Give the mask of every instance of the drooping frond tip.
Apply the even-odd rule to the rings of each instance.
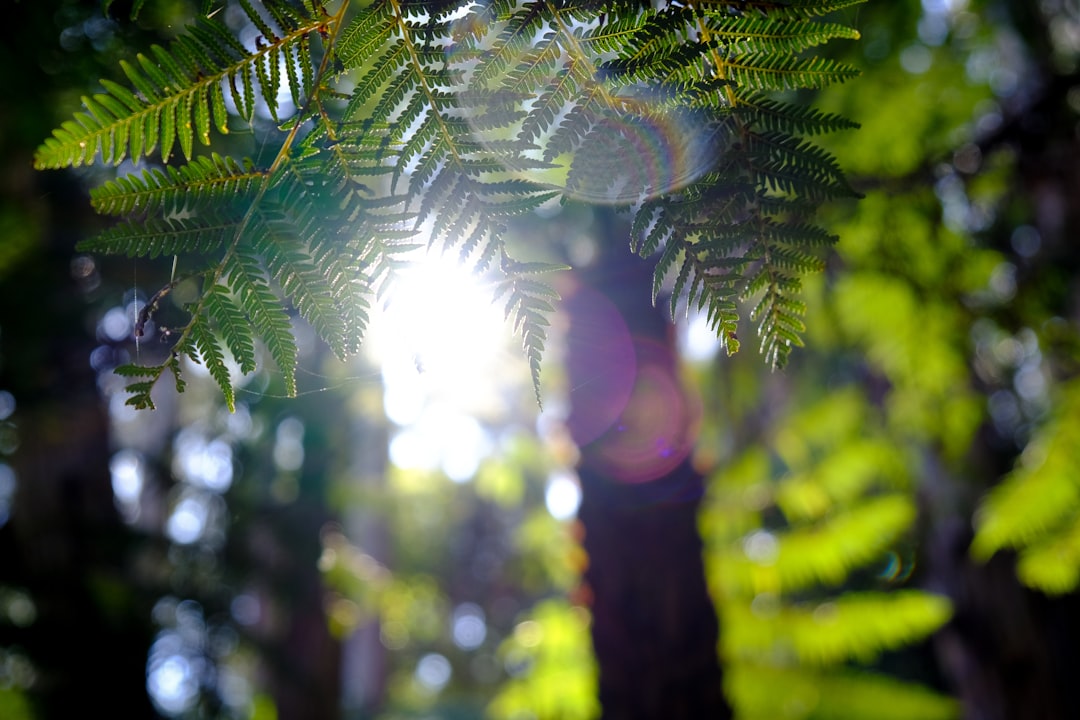
[[[526,263],[514,261],[504,254],[500,265],[505,277],[496,290],[496,300],[505,297],[505,315],[521,338],[523,348],[528,360],[532,382],[538,406],[542,407],[540,380],[541,363],[547,337],[547,328],[551,325],[547,317],[556,311],[554,305],[559,299],[559,295],[551,286],[538,279],[538,275],[569,270],[567,266],[536,262]]]

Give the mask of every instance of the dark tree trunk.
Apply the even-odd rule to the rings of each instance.
[[[600,255],[592,265],[577,274],[577,284],[566,293],[565,304],[569,321],[567,359],[571,404],[570,429],[582,452],[579,466],[583,495],[579,516],[585,528],[584,547],[590,559],[585,581],[593,615],[592,635],[600,672],[600,697],[604,719],[728,719],[732,713],[724,698],[718,655],[718,620],[706,587],[696,516],[704,481],[689,461],[698,417],[695,404],[679,383],[673,329],[662,310],[652,307],[650,295],[652,264],[633,256],[626,247],[626,227],[618,228],[611,213],[599,212],[605,237],[599,238]]]
[[[47,198],[41,241],[0,283],[0,330],[2,334],[0,388],[12,393],[17,405],[4,430],[17,437],[17,447],[8,461],[18,483],[9,521],[0,528],[0,585],[27,592],[36,612],[25,627],[0,627],[0,643],[29,658],[36,676],[29,690],[38,718],[77,718],[93,707],[112,717],[156,717],[146,691],[146,658],[152,638],[151,599],[127,586],[135,538],[115,509],[109,467],[108,425],[89,358],[97,342],[87,328],[88,305],[69,271],[81,213],[72,213],[71,207],[85,207],[85,198],[73,182],[55,176],[39,184],[29,177],[24,187],[28,204]]]
[[[934,584],[931,589],[946,592],[954,605],[954,619],[935,637],[935,647],[950,684],[964,707],[964,720],[1063,720],[1080,717],[1080,699],[1074,690],[1078,667],[1076,649],[1080,636],[1078,595],[1051,598],[1019,585],[1013,556],[1000,554],[984,565],[973,561],[968,552],[971,531],[958,524],[950,528],[939,528],[936,546],[931,546],[927,570]]]
[[[339,525],[336,513],[327,505],[331,484],[351,458],[343,450],[353,442],[342,396],[316,393],[288,399],[263,398],[253,411],[272,429],[286,416],[302,421],[303,462],[295,477],[287,479],[272,461],[275,431],[267,432],[260,444],[244,449],[241,460],[244,471],[242,490],[230,497],[230,509],[237,514],[230,527],[230,544],[224,559],[226,570],[240,583],[250,583],[262,596],[267,609],[247,632],[260,651],[261,681],[272,698],[280,720],[335,720],[342,717],[342,646],[331,631],[327,613],[328,591],[319,568],[323,534]],[[322,348],[306,360],[317,368]]]

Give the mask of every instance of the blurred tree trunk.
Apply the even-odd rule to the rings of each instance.
[[[1066,720],[1080,716],[1080,699],[1075,692],[1076,648],[1080,638],[1080,608],[1076,594],[1053,599],[1022,586],[1017,580],[1014,556],[1000,555],[983,565],[972,561],[968,553],[971,533],[960,524],[939,528],[927,552],[927,571],[933,590],[946,592],[954,605],[954,619],[935,636],[935,649],[953,690],[963,706],[965,720]]]
[[[585,529],[584,546],[590,561],[584,577],[593,615],[592,636],[600,671],[600,699],[605,719],[720,719],[732,716],[723,696],[718,654],[718,620],[706,587],[696,515],[704,481],[689,462],[697,421],[695,405],[679,384],[673,326],[650,300],[652,264],[631,254],[626,245],[627,227],[618,225],[612,211],[597,210],[599,256],[576,276],[578,283],[564,298],[568,317],[567,364],[571,404],[570,429],[582,452],[579,467],[583,495],[579,515]]]
[[[89,264],[73,274],[74,244],[98,225],[75,174],[34,172],[31,154],[57,120],[57,98],[72,86],[81,87],[101,75],[96,63],[111,58],[105,51],[84,60],[62,50],[57,40],[66,23],[75,23],[83,10],[71,1],[7,3],[0,38],[0,67],[5,68],[4,99],[0,109],[0,387],[14,396],[15,411],[3,426],[15,443],[4,443],[17,485],[9,519],[0,526],[0,588],[26,593],[35,612],[16,625],[0,620],[0,645],[28,658],[34,670],[28,691],[37,718],[80,718],[93,709],[110,717],[139,718],[156,717],[146,690],[146,655],[154,635],[150,609],[155,599],[130,583],[138,538],[120,517],[114,504],[109,465],[108,419],[89,359],[98,342],[89,299],[99,275]]]
[[[126,581],[134,536],[114,507],[109,466],[108,424],[89,359],[96,342],[87,324],[88,305],[70,272],[72,249],[86,215],[71,209],[86,207],[85,198],[70,177],[29,176],[21,186],[26,207],[34,207],[41,227],[40,243],[7,272],[0,287],[0,325],[3,359],[0,388],[11,392],[17,403],[9,430],[17,436],[17,448],[10,459],[17,486],[10,520],[0,531],[0,585],[27,590],[36,610],[34,620],[23,628],[3,627],[0,644],[16,647],[32,662],[36,672],[30,691],[40,718],[81,717],[87,708],[100,708],[112,717],[154,717],[146,691],[145,656],[152,639],[150,600],[131,590]],[[30,174],[29,153],[14,156]]]
[[[335,720],[342,717],[342,644],[329,628],[327,591],[319,566],[324,532],[338,526],[338,518],[328,502],[332,484],[352,457],[347,450],[357,440],[352,436],[344,395],[307,391],[302,376],[300,398],[263,398],[250,409],[268,429],[256,444],[243,448],[239,459],[244,471],[242,482],[228,500],[234,516],[230,524],[229,545],[223,559],[228,575],[241,584],[257,588],[265,607],[258,622],[247,630],[253,643],[258,647],[262,686],[273,699],[279,720]],[[284,420],[299,421],[303,455],[299,468],[284,471],[275,459],[276,430]],[[304,361],[317,368],[325,358],[325,348],[318,346]]]

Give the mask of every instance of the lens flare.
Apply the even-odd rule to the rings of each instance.
[[[525,44],[505,40],[503,23],[488,22],[490,15],[479,5],[455,22],[447,48],[447,60],[465,79],[471,90],[458,94],[458,111],[467,122],[474,139],[512,175],[559,189],[570,197],[592,203],[625,205],[681,190],[714,167],[719,147],[719,129],[658,88],[617,84],[603,77],[601,55],[586,56],[588,46],[573,39],[588,28],[552,25]],[[550,65],[551,71],[540,75],[559,77],[559,86],[530,86],[531,69]]]
[[[647,97],[620,98],[620,107],[593,111],[588,119],[590,127],[569,157],[566,191],[576,198],[594,203],[629,204],[681,190],[699,178],[713,166],[717,154],[714,133],[692,113],[684,109],[661,109],[660,103],[651,103]]]
[[[631,394],[617,421],[599,442],[592,456],[611,476],[627,483],[643,483],[665,476],[677,467],[688,457],[694,443],[696,427],[693,409],[681,387],[671,364],[663,361],[667,350],[647,341],[635,341],[638,368]]]
[[[565,301],[573,307],[574,320],[568,333],[567,344],[578,349],[569,355],[567,366],[572,410],[566,422],[575,443],[582,448],[587,462],[622,482],[641,483],[659,478],[675,469],[688,457],[696,437],[698,409],[682,389],[671,349],[655,341],[633,336],[623,318],[610,300],[601,294],[586,288],[579,288]]]

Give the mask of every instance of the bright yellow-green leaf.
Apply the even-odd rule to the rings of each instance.
[[[846,671],[826,672],[738,663],[726,669],[726,690],[741,720],[952,720],[960,717],[960,706],[956,701],[916,684],[900,682],[884,676]]]
[[[887,593],[848,593],[822,603],[799,605],[787,605],[764,598],[753,604],[727,604],[724,610],[722,648],[725,657],[736,659],[780,660],[795,661],[811,665],[833,665],[855,660],[862,662],[871,662],[883,651],[898,648],[923,638],[943,625],[951,616],[951,604],[944,597],[912,590]]]

